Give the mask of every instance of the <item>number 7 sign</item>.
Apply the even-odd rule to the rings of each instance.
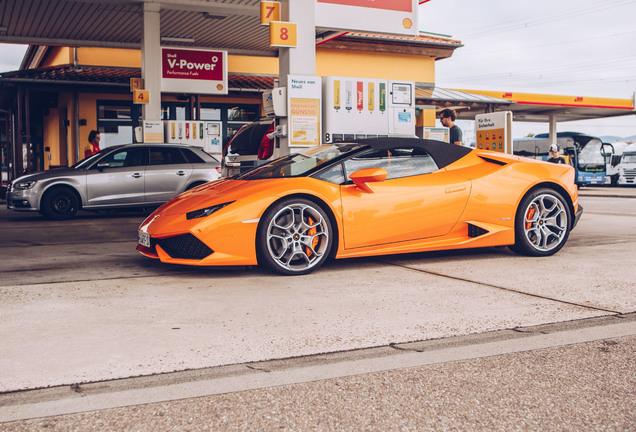
[[[272,1],[261,1],[260,6],[260,25],[270,25],[270,22],[280,20],[280,2]]]

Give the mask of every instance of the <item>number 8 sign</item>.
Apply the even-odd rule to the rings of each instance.
[[[279,47],[297,47],[297,24],[277,21],[272,21],[270,24],[270,46]]]

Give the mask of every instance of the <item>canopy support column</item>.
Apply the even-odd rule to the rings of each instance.
[[[161,38],[160,31],[160,4],[143,2],[143,23],[142,46],[142,76],[144,89],[148,90],[149,94],[149,103],[143,105],[142,116],[144,120],[161,120],[161,69],[162,71],[160,42]]]

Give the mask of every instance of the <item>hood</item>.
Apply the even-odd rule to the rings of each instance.
[[[243,196],[247,195],[250,188],[248,187],[251,182],[228,179],[222,179],[205,184],[205,185],[183,193],[164,204],[156,211],[166,214],[179,214],[230,201],[234,201]]]
[[[59,168],[46,171],[39,172],[22,176],[14,180],[13,182],[24,181],[35,181],[44,180],[52,178],[62,177],[72,175],[77,175],[78,170],[71,168]]]

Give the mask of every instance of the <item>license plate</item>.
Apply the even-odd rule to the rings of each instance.
[[[149,248],[151,247],[150,235],[147,233],[140,231],[138,231],[138,243],[143,246]]]

